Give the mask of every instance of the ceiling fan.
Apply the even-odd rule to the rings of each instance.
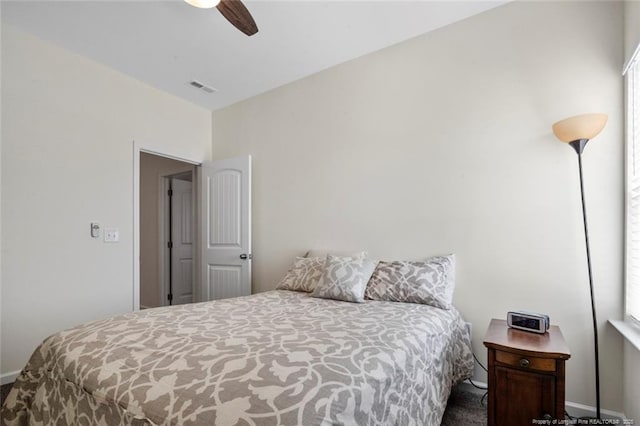
[[[240,0],[183,0],[193,6],[200,8],[211,8],[216,7],[225,18],[233,25],[245,34],[250,36],[258,32],[258,28],[250,13]]]

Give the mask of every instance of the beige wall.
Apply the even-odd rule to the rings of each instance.
[[[140,160],[140,304],[144,307],[155,307],[164,305],[160,292],[161,285],[159,272],[160,254],[159,232],[160,228],[159,219],[160,199],[160,181],[163,176],[194,170],[194,166],[184,162],[145,153],[141,153]]]
[[[2,279],[2,250],[1,246],[2,236],[2,202],[1,204],[2,196],[2,137],[3,133],[2,124],[2,103],[0,100],[0,320],[1,318],[1,311],[3,302]],[[0,356],[2,353],[2,349],[3,345],[1,335],[2,337],[2,328],[0,325]],[[3,83],[0,74],[0,94],[3,93],[2,87]],[[2,59],[1,48],[0,51],[0,73],[2,69]],[[0,48],[2,45],[2,32],[0,29]],[[2,370],[0,364],[0,384],[4,384],[1,379]],[[2,7],[0,7],[0,24],[1,22],[1,15]]]
[[[626,62],[631,59],[631,57],[635,51],[636,47],[640,44],[640,1],[636,0],[626,0],[624,3],[624,31],[625,61]]]
[[[639,403],[640,399],[640,350],[631,343],[625,340],[624,345],[624,369],[625,373],[624,396],[624,412],[629,419],[635,419],[636,423],[640,420],[640,407]]]
[[[622,411],[622,341],[605,320],[622,316],[623,178],[622,3],[615,2],[515,2],[453,25],[322,72],[213,113],[213,158],[253,155],[253,202],[254,292],[273,289],[295,255],[309,248],[366,249],[374,258],[411,259],[451,252],[458,254],[458,276],[455,303],[474,327],[474,349],[483,361],[487,356],[481,340],[491,317],[504,318],[509,309],[525,309],[549,313],[553,323],[560,325],[572,351],[567,380],[567,400],[595,406],[592,335],[576,153],[551,134],[552,122],[582,112],[603,111],[610,115],[608,126],[586,149],[584,162],[601,341],[603,407]]]
[[[2,295],[1,318],[2,346],[0,371],[3,375],[21,369],[38,343],[49,334],[85,321],[131,311],[133,304],[133,140],[147,148],[198,161],[210,158],[211,147],[211,119],[210,112],[152,88],[126,76],[25,34],[2,24]],[[103,226],[120,228],[120,242],[109,244],[89,238],[90,221],[100,221]]]
[[[624,404],[624,412],[629,419],[635,419],[636,424],[640,418],[640,406],[637,405],[640,400],[640,369],[640,350],[631,343],[625,340],[624,345]]]

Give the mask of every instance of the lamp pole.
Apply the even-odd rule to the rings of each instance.
[[[577,152],[578,158],[580,185],[582,208],[584,230],[589,281],[594,337],[595,369],[596,401],[596,418],[601,419],[600,398],[599,362],[599,353],[598,336],[596,314],[594,292],[589,240],[585,202],[582,163],[582,153],[589,139],[580,139],[569,143]]]

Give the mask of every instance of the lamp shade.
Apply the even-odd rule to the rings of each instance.
[[[220,1],[221,0],[183,0],[187,3],[195,7],[202,8],[212,8],[218,5]]]
[[[555,136],[560,140],[567,143],[579,140],[590,140],[601,132],[607,122],[608,116],[602,113],[588,113],[567,118],[552,125]]]

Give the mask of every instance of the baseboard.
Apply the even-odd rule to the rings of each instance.
[[[480,387],[487,388],[488,388],[488,384],[484,382],[473,379],[470,380],[473,380],[473,384],[474,384]],[[476,389],[478,389],[473,386],[468,380],[465,382],[464,383],[473,387]]]
[[[485,389],[480,389],[474,386],[467,380],[458,385],[457,387],[475,394],[482,395],[488,391]],[[474,384],[479,387],[486,388],[488,384],[472,379]]]
[[[565,403],[565,410],[573,417],[596,417],[596,407],[586,405],[567,401]],[[601,409],[601,416],[603,419],[607,419],[628,420],[624,414],[625,413],[616,412],[611,410]]]
[[[20,371],[16,371],[12,372],[3,374],[0,375],[0,385],[4,385],[6,384],[13,383],[17,377],[19,375]]]
[[[150,309],[151,307],[144,305],[140,305],[140,308],[141,310],[146,309]]]

